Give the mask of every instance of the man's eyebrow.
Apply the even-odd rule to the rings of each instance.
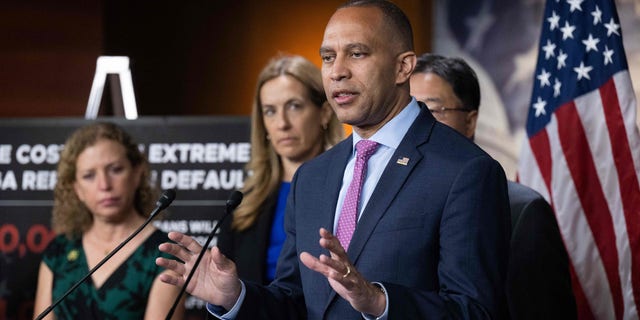
[[[362,43],[354,43],[346,45],[345,49],[348,50],[361,50],[368,51],[369,49],[370,48],[366,45]]]
[[[334,50],[327,47],[320,47],[319,52],[320,55],[332,52],[334,52]]]
[[[360,50],[365,51],[369,51],[369,47],[365,44],[361,43],[353,43],[346,45],[344,48],[345,51]],[[335,52],[335,50],[329,47],[325,46],[321,47],[320,46],[319,52],[321,55],[324,54],[331,53]]]

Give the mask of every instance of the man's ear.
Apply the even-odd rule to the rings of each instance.
[[[469,112],[468,112],[466,116],[466,124],[467,132],[466,136],[471,137],[473,137],[475,132],[477,123],[478,115],[478,110],[473,110]]]
[[[415,52],[411,51],[406,52],[402,53],[398,56],[398,70],[396,82],[398,84],[402,84],[409,81],[411,75],[416,65],[417,59]]]

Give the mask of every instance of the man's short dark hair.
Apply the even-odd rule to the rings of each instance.
[[[455,95],[463,102],[463,107],[473,110],[478,110],[480,102],[480,89],[478,80],[475,72],[462,58],[450,58],[435,54],[426,53],[418,57],[414,73],[431,73],[439,76],[452,86]]]
[[[353,7],[374,7],[379,9],[382,13],[387,23],[394,27],[397,34],[398,35],[402,45],[402,49],[406,51],[414,51],[413,38],[413,31],[409,19],[399,7],[390,1],[380,0],[352,0],[354,1],[349,1],[339,7],[338,9]]]

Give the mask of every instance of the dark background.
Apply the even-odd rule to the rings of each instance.
[[[271,57],[281,52],[301,54],[320,66],[318,51],[326,22],[342,0],[194,0],[184,1],[66,0],[56,1],[34,0],[1,0],[0,5],[0,93],[0,117],[84,116],[98,55],[124,55],[130,57],[132,74],[139,115],[249,115],[256,75]],[[410,16],[415,32],[416,51],[420,53],[430,49],[432,0],[396,0],[397,4]],[[109,108],[103,107],[100,114],[109,114]]]

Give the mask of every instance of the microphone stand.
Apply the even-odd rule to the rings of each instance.
[[[195,262],[187,278],[167,315],[166,314],[165,320],[170,320],[172,317],[179,302],[194,274],[196,269],[208,248],[209,245],[213,237],[223,221],[229,216],[242,201],[243,195],[240,191],[233,191],[226,203],[225,213],[222,217],[216,224],[210,233]]]
[[[87,279],[134,237],[142,231],[159,212],[168,207],[175,198],[175,190],[165,190],[156,204],[155,208],[145,222],[128,237],[107,255],[82,278],[77,282],[50,306],[37,316],[36,320],[41,320],[48,314],[72,292]]]

